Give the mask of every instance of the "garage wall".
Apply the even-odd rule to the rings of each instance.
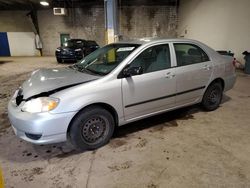
[[[177,7],[175,6],[128,6],[120,8],[120,33],[126,38],[131,38],[152,37],[176,37],[177,35]]]
[[[41,38],[43,45],[43,55],[54,55],[56,49],[60,44],[60,33],[69,33],[71,38],[79,38],[91,40],[96,40],[99,45],[104,45],[105,37],[104,11],[103,7],[86,7],[88,8],[83,8],[69,9],[69,13],[68,16],[53,16],[53,10],[42,10],[38,11],[38,20]]]
[[[26,15],[29,12],[27,11],[0,11],[0,32],[32,32],[32,26]]]
[[[250,14],[249,8],[250,6],[250,0],[239,0],[241,1],[233,0],[180,0],[179,19],[178,36],[182,36],[186,38],[190,38],[202,41],[217,50],[223,49],[232,51],[235,53],[235,57],[243,63],[243,57],[241,53],[246,50],[250,51],[250,20],[249,22]]]
[[[38,20],[41,39],[43,43],[43,55],[54,55],[55,50],[60,44],[60,33],[69,33],[72,38],[80,38],[92,40],[96,40],[99,45],[103,46],[105,43],[105,28],[104,11],[103,7],[89,7],[83,8],[69,9],[69,16],[54,16],[52,10],[42,10],[38,11]],[[124,7],[119,7],[120,21],[119,27],[120,33],[125,38],[152,37],[156,36],[161,37],[175,37],[177,34],[177,11],[176,6],[122,6]]]

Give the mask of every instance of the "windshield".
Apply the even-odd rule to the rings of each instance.
[[[83,46],[83,41],[79,40],[69,40],[64,43],[63,44],[64,47],[75,48],[82,48]]]
[[[117,67],[125,58],[139,46],[138,44],[111,44],[97,50],[92,53],[84,58],[83,60],[78,63],[76,63],[74,67],[75,67],[80,71],[85,71],[100,75],[105,75],[109,73]]]

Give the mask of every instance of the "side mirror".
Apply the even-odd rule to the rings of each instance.
[[[133,76],[137,75],[141,75],[143,73],[143,69],[140,65],[140,67],[128,67],[123,70],[123,76],[126,77],[124,78]]]

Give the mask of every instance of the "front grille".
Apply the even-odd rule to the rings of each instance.
[[[17,95],[16,99],[16,103],[18,107],[19,106],[23,100],[22,89],[20,88]]]

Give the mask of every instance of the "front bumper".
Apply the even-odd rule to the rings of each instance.
[[[59,52],[58,53],[56,52],[55,54],[57,59],[70,60],[78,60],[83,58],[83,55],[81,54],[71,53],[73,54],[63,54]]]
[[[8,116],[13,129],[16,135],[20,138],[29,142],[36,144],[47,144],[63,142],[67,140],[67,130],[70,122],[76,113],[77,112],[72,112],[55,114],[48,112],[40,113],[36,113],[32,114],[27,112],[22,112],[20,108],[15,106],[9,101],[8,108]],[[38,139],[34,139],[26,135],[40,135]]]

